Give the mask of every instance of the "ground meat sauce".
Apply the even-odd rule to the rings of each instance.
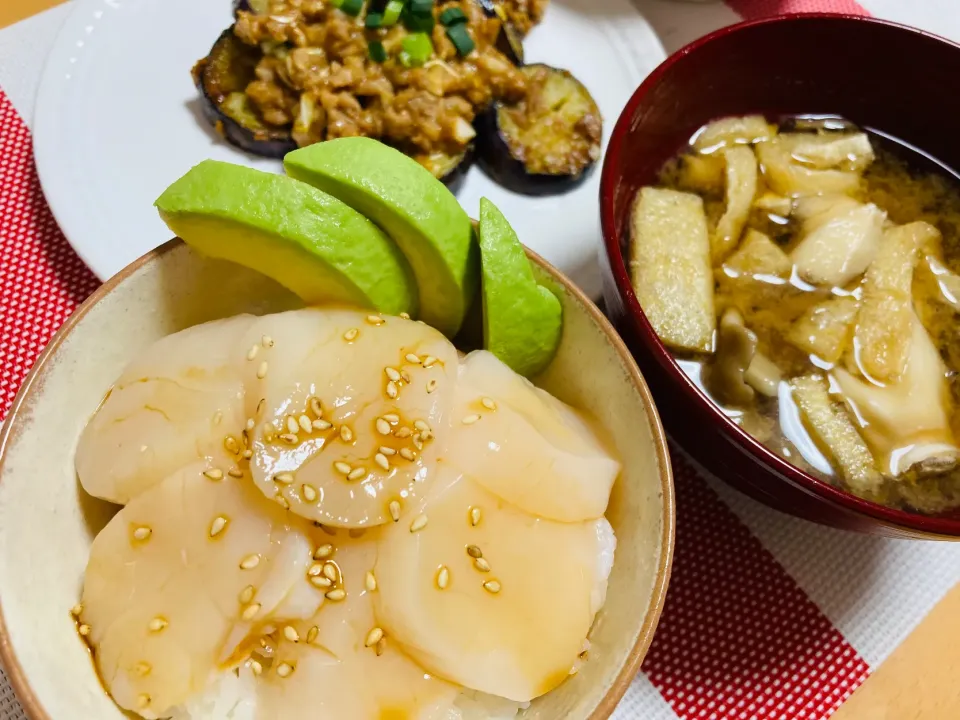
[[[401,22],[389,28],[366,29],[363,12],[355,18],[320,0],[269,0],[267,13],[239,12],[233,32],[245,44],[259,46],[264,53],[256,68],[256,79],[248,85],[245,92],[268,126],[291,128],[294,140],[300,147],[328,139],[351,136],[365,136],[379,139],[423,160],[430,155],[460,155],[475,136],[472,124],[477,113],[499,98],[512,103],[525,98],[524,74],[494,46],[501,30],[501,19],[488,16],[475,0],[438,2],[433,10],[435,19],[447,8],[459,8],[468,19],[465,26],[476,48],[462,58],[438,21],[431,32],[434,55],[421,66],[405,67],[398,58],[403,40],[409,33]],[[513,0],[504,6],[509,18],[524,32],[539,20],[548,0]],[[381,64],[370,58],[369,43],[379,40],[389,56]]]

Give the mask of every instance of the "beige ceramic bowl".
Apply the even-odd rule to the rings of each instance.
[[[0,656],[30,720],[121,720],[124,716],[102,691],[87,651],[77,635],[69,610],[77,602],[91,540],[117,508],[85,495],[74,473],[74,449],[81,429],[127,361],[142,348],[165,335],[198,323],[243,312],[264,313],[298,307],[297,299],[267,278],[229,263],[203,258],[176,240],[142,258],[105,284],[73,315],[45,350],[18,396],[0,435]],[[534,256],[539,281],[555,287],[563,301],[565,324],[561,351],[538,383],[572,405],[592,412],[612,433],[625,466],[607,515],[617,533],[618,545],[606,603],[592,628],[590,658],[581,672],[555,691],[536,701],[523,717],[540,719],[601,720],[608,717],[638,670],[656,627],[668,581],[674,534],[674,494],[665,437],[649,391],[628,351],[595,306],[559,273]]]

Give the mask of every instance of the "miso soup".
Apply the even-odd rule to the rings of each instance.
[[[960,333],[960,183],[950,170],[896,141],[834,117],[791,117],[774,124],[759,116],[721,119],[699,130],[684,149],[662,169],[658,185],[640,190],[632,210],[630,264],[633,286],[649,320],[685,372],[740,426],[780,456],[823,480],[880,503],[936,514],[960,506]]]

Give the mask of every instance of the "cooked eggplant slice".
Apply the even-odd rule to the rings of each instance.
[[[495,0],[476,0],[488,16],[500,18],[501,24],[501,29],[494,46],[511,61],[518,66],[523,65],[524,59],[524,54],[522,41],[523,35],[510,19],[503,5]]]
[[[429,170],[433,175],[444,183],[450,191],[456,193],[462,185],[467,173],[475,158],[475,147],[471,144],[463,153],[453,156],[442,153],[421,154],[413,156],[418,162]]]
[[[478,118],[478,161],[489,176],[508,189],[527,195],[544,195],[564,192],[581,182],[595,165],[601,154],[602,122],[598,107],[586,88],[567,71],[540,64],[520,68],[526,79],[527,93],[523,100],[513,105],[496,103]]]
[[[243,44],[234,34],[232,27],[222,33],[206,58],[201,59],[194,67],[192,72],[195,84],[202,96],[202,104],[204,115],[224,138],[241,149],[262,156],[280,158],[297,147],[288,129],[272,127],[264,122],[244,91],[247,86],[255,77],[255,70],[261,55],[260,49]]]
[[[269,0],[234,0],[233,4],[235,17],[240,11],[250,12],[257,14],[266,14],[269,6]]]

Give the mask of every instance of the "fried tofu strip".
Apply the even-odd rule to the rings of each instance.
[[[863,496],[870,496],[878,493],[882,484],[882,478],[875,466],[873,456],[843,408],[831,400],[826,382],[820,375],[796,377],[791,383],[794,399],[814,438],[840,469],[844,480],[854,492]]]
[[[716,320],[714,306],[714,281],[710,261],[710,246],[703,203],[697,195],[645,186],[637,196],[632,213],[630,270],[633,287],[642,308],[661,340],[673,349],[706,352],[712,351]]]
[[[820,169],[803,164],[794,157],[794,150],[797,144],[797,135],[783,134],[768,142],[760,143],[756,146],[757,154],[767,185],[775,192],[788,197],[800,197],[827,193],[836,194],[851,194],[859,190],[861,181],[860,174],[854,170]]]
[[[714,263],[721,261],[735,249],[739,241],[757,191],[758,179],[757,161],[753,152],[749,147],[741,146],[724,150],[723,155],[726,162],[726,209],[719,221],[712,241],[712,255]]]
[[[750,144],[772,138],[775,133],[775,128],[768,123],[762,115],[751,115],[749,116],[724,118],[710,123],[699,132],[692,141],[693,147],[700,152],[711,152],[721,148]]]
[[[919,257],[920,248],[940,241],[940,232],[933,226],[924,222],[916,222],[892,228],[884,233],[876,257],[867,270],[863,285],[863,298],[858,315],[854,335],[857,362],[864,373],[874,380],[883,383],[895,382],[899,379],[907,363],[912,335],[912,279]]]
[[[787,334],[786,339],[796,347],[829,363],[837,363],[841,358],[849,343],[859,307],[859,301],[854,296],[835,296],[812,306],[794,322]]]
[[[785,278],[789,276],[792,268],[792,262],[785,252],[765,234],[749,228],[742,242],[735,252],[729,256],[723,266],[728,275],[748,276],[765,275]]]

